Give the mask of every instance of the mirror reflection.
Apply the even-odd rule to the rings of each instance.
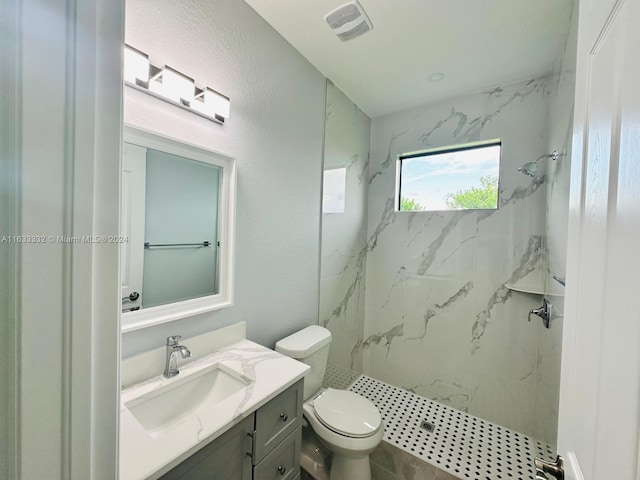
[[[122,210],[124,233],[129,239],[122,256],[123,279],[122,283],[123,313],[211,295],[219,294],[219,213],[222,167],[130,143],[125,143],[123,151],[123,187]]]

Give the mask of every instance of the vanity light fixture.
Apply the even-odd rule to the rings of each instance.
[[[229,116],[230,110],[230,102],[229,98],[208,87],[199,88],[193,79],[169,66],[158,68],[150,63],[148,55],[128,45],[125,45],[124,54],[124,77],[125,85],[153,96],[222,125]]]
[[[139,81],[144,84],[148,82],[149,80],[150,63],[147,55],[129,46],[125,46],[124,57],[124,77],[125,81],[134,84]]]
[[[149,89],[154,92],[175,102],[179,102],[188,107],[195,96],[195,84],[194,80],[174,69],[169,66],[166,66],[157,72],[149,84]]]
[[[230,108],[230,103],[228,98],[213,90],[207,87],[204,90],[196,89],[196,95],[191,105],[192,108],[205,114],[211,116],[217,114],[225,118],[229,118]]]

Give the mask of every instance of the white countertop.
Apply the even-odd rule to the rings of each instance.
[[[168,380],[161,375],[122,389],[120,420],[120,480],[134,480],[158,477],[240,421],[306,375],[310,367],[306,365],[248,340],[240,340],[181,367],[180,374]],[[152,393],[158,389],[217,363],[250,379],[250,384],[217,404],[215,410],[202,407],[158,432],[145,430],[125,405],[131,399]],[[185,339],[185,345],[190,345]]]

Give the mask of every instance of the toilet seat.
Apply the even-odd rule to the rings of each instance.
[[[341,435],[356,438],[368,437],[379,431],[381,424],[381,414],[374,404],[367,399],[353,392],[328,388],[313,400],[314,411],[319,421],[327,428]]]

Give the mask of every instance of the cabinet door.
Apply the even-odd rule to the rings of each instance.
[[[251,415],[240,423],[178,465],[160,478],[164,480],[252,480],[252,463],[249,450],[250,446],[250,435],[253,430],[254,416]]]
[[[295,480],[298,476],[300,469],[301,437],[301,426],[298,426],[296,430],[292,433],[266,456],[262,461],[255,466],[254,471],[254,480]]]
[[[303,387],[303,381],[301,380],[286,390],[257,411],[256,414],[256,433],[254,457],[254,465],[259,462],[292,432],[301,425],[302,419]]]

